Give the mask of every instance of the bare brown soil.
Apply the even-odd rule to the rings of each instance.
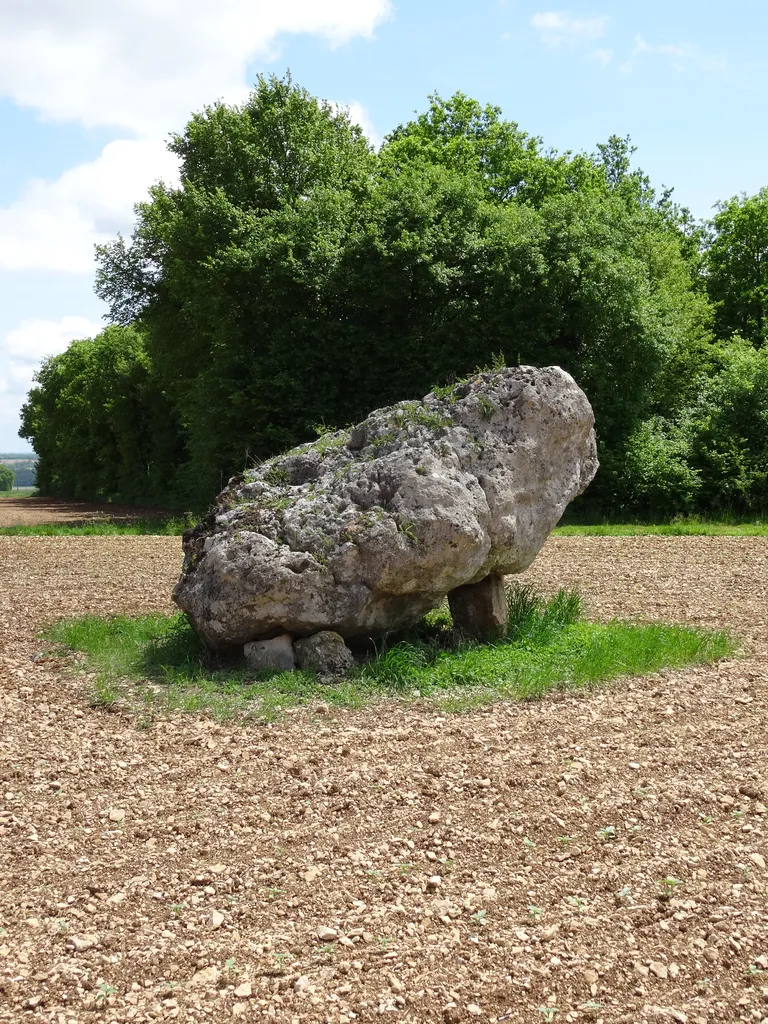
[[[768,693],[765,540],[750,538],[558,538],[550,542],[528,577],[543,590],[578,583],[593,614],[681,620],[738,630],[749,649],[741,660],[616,683],[610,688],[450,716],[425,705],[385,703],[363,711],[299,710],[278,724],[246,727],[180,715],[149,726],[86,705],[85,680],[53,661],[34,662],[37,629],[60,615],[165,609],[179,563],[178,538],[97,537],[0,539],[0,1020],[53,1022],[266,1019],[281,1022],[409,1021],[612,1022],[741,1022],[768,1020],[766,697]]]
[[[175,514],[167,510],[134,506],[126,506],[108,503],[91,503],[30,496],[24,497],[3,496],[0,502],[0,527],[29,526],[45,524],[74,525],[108,519],[124,523],[129,523],[135,520]]]

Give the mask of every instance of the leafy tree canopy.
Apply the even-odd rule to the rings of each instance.
[[[741,195],[719,204],[718,211],[710,225],[711,235],[705,261],[707,290],[715,306],[716,327],[720,336],[726,338],[737,333],[756,347],[762,346],[768,337],[768,186],[752,197]]]
[[[84,495],[169,495],[199,506],[208,503],[225,478],[248,463],[312,437],[314,424],[345,425],[384,403],[419,395],[503,354],[509,363],[560,364],[584,387],[595,408],[603,470],[589,494],[607,505],[678,493],[677,503],[691,503],[714,476],[688,425],[701,394],[733,364],[735,349],[715,342],[709,294],[716,300],[721,331],[726,311],[746,298],[725,293],[729,270],[718,276],[718,253],[733,253],[725,207],[715,220],[711,252],[700,225],[633,165],[631,140],[614,135],[592,154],[556,153],[491,107],[458,93],[448,99],[433,95],[426,111],[392,131],[376,154],[346,112],[312,97],[291,78],[262,77],[243,106],[215,104],[194,116],[170,145],[181,161],[180,186],[156,185],[137,207],[135,231],[98,249],[97,292],[109,303],[114,326],[43,365],[24,411],[24,432],[41,456],[39,479],[48,492]],[[760,320],[752,297],[749,324]]]
[[[141,333],[130,327],[110,326],[96,338],[73,342],[65,352],[44,360],[22,410],[21,436],[31,440],[38,455],[37,484],[43,494],[83,498],[119,498],[125,501],[168,501],[172,493],[173,476],[181,448],[178,428],[154,380]]]

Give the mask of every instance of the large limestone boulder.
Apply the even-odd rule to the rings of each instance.
[[[588,486],[597,468],[592,408],[575,381],[559,367],[519,367],[478,374],[466,382],[375,412],[353,428],[323,436],[230,480],[209,517],[184,535],[185,564],[173,597],[211,648],[225,650],[288,633],[297,638],[332,629],[346,639],[380,635],[414,623],[452,591],[494,576],[520,572],[529,566],[571,500]],[[466,592],[453,603],[459,608],[467,605]]]

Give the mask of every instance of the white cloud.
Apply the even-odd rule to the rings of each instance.
[[[12,360],[19,368],[28,364],[37,365],[43,358],[63,352],[72,340],[92,337],[104,329],[104,324],[78,316],[67,316],[56,322],[48,320],[26,320],[18,327],[8,332],[0,345],[0,353]]]
[[[33,382],[33,376],[43,358],[60,353],[66,349],[72,340],[95,336],[104,328],[104,324],[77,316],[67,316],[56,322],[47,320],[28,320],[6,334],[0,343],[0,450],[7,451],[19,450],[22,446],[16,437],[20,409]]]
[[[280,36],[301,33],[318,35],[336,46],[357,37],[371,37],[376,27],[392,13],[391,0],[217,0],[122,0],[118,3],[88,0],[65,4],[58,0],[37,0],[33,3],[0,2],[0,93],[22,106],[32,107],[51,120],[76,120],[89,127],[103,125],[125,128],[141,136],[156,137],[182,128],[190,112],[219,97],[231,102],[246,98],[246,67],[254,58],[275,56]]]
[[[544,43],[549,46],[559,46],[563,44],[576,44],[592,41],[603,37],[606,33],[608,22],[607,16],[582,17],[574,17],[566,13],[549,11],[535,14],[531,19],[531,24],[539,33]]]
[[[593,59],[604,65],[611,63],[613,56],[613,51],[610,49],[596,49],[590,55]]]
[[[707,72],[727,72],[727,64],[721,58],[703,53],[698,47],[689,43],[667,43],[649,44],[641,35],[636,36],[631,58],[623,63],[619,69],[627,75],[635,69],[636,59],[654,58],[665,58],[669,66],[674,70],[680,72],[693,68]]]
[[[634,56],[643,53],[653,53],[678,57],[685,57],[693,50],[689,45],[669,44],[665,44],[649,45],[639,34],[636,38],[633,52]]]
[[[164,142],[151,140],[118,140],[108,144],[96,160],[79,165],[67,171],[54,181],[33,180],[27,183],[20,196],[12,205],[0,210],[0,270],[54,270],[73,273],[94,271],[94,244],[113,238],[118,231],[130,232],[134,220],[133,205],[146,197],[149,186],[159,179],[174,184],[178,177],[178,160],[167,149]]]

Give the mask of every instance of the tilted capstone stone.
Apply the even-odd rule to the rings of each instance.
[[[212,514],[184,535],[184,567],[173,597],[205,642],[215,650],[230,650],[286,633],[297,639],[330,629],[347,639],[378,636],[412,625],[449,594],[452,611],[469,633],[493,632],[500,615],[499,578],[528,568],[571,500],[585,489],[597,470],[593,414],[586,396],[567,373],[558,367],[522,367],[480,373],[465,382],[374,412],[353,428],[323,435],[233,479],[220,494]],[[492,577],[473,601],[469,587]]]

